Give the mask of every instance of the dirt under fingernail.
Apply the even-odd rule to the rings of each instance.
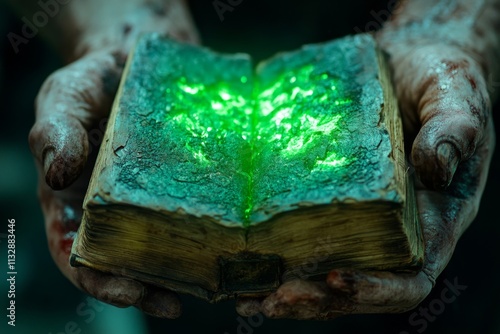
[[[438,162],[438,164],[441,169],[440,173],[438,173],[438,177],[434,183],[437,189],[438,188],[444,189],[448,187],[452,180],[454,174],[458,166],[460,159],[459,153],[457,149],[453,144],[446,142],[439,144],[436,150],[436,154]]]

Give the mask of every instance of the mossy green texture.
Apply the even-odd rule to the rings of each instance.
[[[185,210],[193,215],[212,217],[229,225],[249,226],[267,219],[274,214],[294,208],[301,204],[324,204],[348,198],[380,199],[380,189],[387,187],[394,173],[387,158],[390,151],[390,142],[387,132],[379,126],[383,93],[377,78],[377,58],[372,40],[365,37],[351,37],[324,44],[306,46],[299,51],[281,54],[254,69],[250,59],[247,55],[221,55],[203,48],[182,44],[154,35],[147,35],[140,41],[131,64],[130,72],[124,84],[120,109],[128,111],[118,115],[128,126],[126,152],[128,159],[122,159],[118,182],[138,199],[146,193],[161,210]],[[397,198],[397,193],[382,196]]]

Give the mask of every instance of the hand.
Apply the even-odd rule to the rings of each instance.
[[[394,83],[400,103],[407,143],[413,143],[409,149],[414,169],[420,181],[417,186],[416,195],[425,244],[424,268],[415,275],[380,272],[365,272],[348,269],[336,269],[331,271],[324,282],[297,280],[285,282],[279,289],[263,300],[238,300],[237,309],[242,316],[249,316],[258,312],[272,318],[327,319],[346,314],[403,312],[414,308],[429,294],[437,278],[450,260],[457,242],[476,215],[486,180],[495,142],[495,136],[491,113],[491,105],[483,69],[472,53],[455,45],[426,38],[417,37],[389,29],[378,36],[380,44],[390,55],[394,74]]]
[[[56,264],[62,272],[74,285],[100,300],[121,307],[132,305],[151,315],[167,318],[177,318],[181,313],[181,304],[174,293],[130,279],[101,273],[87,268],[72,268],[69,263],[71,247],[82,216],[82,204],[99,147],[95,136],[102,138],[106,120],[118,87],[128,52],[138,34],[144,31],[168,32],[171,37],[187,41],[196,42],[197,37],[182,1],[174,0],[167,1],[111,0],[105,3],[95,0],[72,2],[66,6],[57,21],[59,29],[55,33],[59,38],[72,31],[79,30],[79,42],[73,36],[61,41],[59,47],[65,47],[63,54],[69,59],[78,59],[54,73],[45,81],[36,100],[36,122],[29,135],[31,149],[36,159],[39,176],[38,192],[45,220],[49,249]],[[80,31],[84,25],[88,30]]]
[[[46,230],[50,252],[57,265],[66,277],[76,286],[100,300],[118,306],[126,306],[133,305],[152,315],[169,318],[174,318],[180,315],[180,303],[173,293],[146,285],[136,281],[105,274],[85,268],[72,268],[69,263],[69,257],[74,236],[80,224],[83,200],[98,149],[89,145],[88,131],[95,129],[104,131],[102,120],[107,117],[122,73],[125,57],[110,50],[91,54],[52,74],[43,85],[36,100],[37,119],[29,138],[32,151],[36,158],[39,174],[39,196],[46,222]],[[88,158],[90,147],[92,152]]]

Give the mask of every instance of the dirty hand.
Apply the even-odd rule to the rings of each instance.
[[[430,292],[437,278],[449,261],[459,238],[475,217],[487,177],[489,165],[495,144],[495,136],[491,113],[491,100],[493,96],[488,90],[488,81],[496,70],[490,62],[493,46],[498,47],[493,22],[499,15],[498,0],[482,2],[454,1],[459,10],[440,8],[432,1],[408,2],[400,9],[400,13],[377,35],[380,46],[389,54],[393,72],[393,77],[403,119],[406,139],[411,162],[418,178],[416,194],[425,245],[425,255],[423,269],[415,275],[384,272],[363,272],[350,269],[333,269],[324,282],[296,280],[286,282],[264,300],[238,300],[237,311],[245,317],[260,312],[271,318],[328,319],[346,314],[363,313],[389,313],[402,312],[415,308]],[[481,18],[471,17],[480,12]]]
[[[44,83],[36,99],[36,121],[29,135],[29,142],[39,170],[39,197],[45,219],[46,232],[51,255],[63,274],[76,286],[100,300],[121,307],[133,305],[147,313],[158,317],[173,318],[180,316],[181,306],[177,296],[173,293],[129,279],[104,274],[85,268],[72,268],[69,263],[69,256],[75,233],[80,224],[83,200],[98,149],[99,141],[105,129],[105,121],[116,93],[129,49],[140,32],[151,31],[166,33],[175,38],[190,42],[196,42],[196,33],[182,1],[141,1],[137,0],[123,1],[112,0],[105,2],[92,0],[83,2],[73,2],[67,5],[56,23],[61,31],[76,31],[85,25],[88,29],[78,35],[79,42],[73,43],[74,36],[69,36],[72,42],[67,43],[63,55],[68,61],[69,65],[53,73]],[[68,51],[67,47],[74,44],[74,48]]]

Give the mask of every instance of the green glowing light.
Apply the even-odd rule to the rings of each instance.
[[[207,157],[204,152],[201,149],[193,153],[194,158],[198,160],[201,164],[206,164],[210,161],[207,158]]]
[[[273,141],[284,157],[291,159],[318,145],[319,141],[326,137],[332,137],[337,129],[342,116],[338,113],[323,113],[317,111],[323,107],[331,110],[338,106],[350,104],[352,100],[342,96],[336,87],[342,83],[325,73],[318,75],[313,74],[314,69],[313,65],[307,65],[293,71],[284,73],[274,81],[263,87],[257,97],[256,102],[258,107],[257,116],[259,126],[255,130],[260,137],[259,141]]]
[[[316,164],[319,165],[324,166],[337,167],[345,165],[348,161],[346,157],[337,158],[339,156],[335,153],[333,153],[324,160],[317,160]]]
[[[352,100],[348,99],[338,99],[340,100],[335,100],[334,104],[337,106],[341,105],[348,104],[352,103]]]
[[[166,89],[167,100],[166,119],[174,124],[180,131],[184,131],[188,134],[185,147],[193,162],[200,166],[209,168],[215,160],[214,154],[230,139],[236,147],[242,147],[243,169],[240,173],[247,178],[249,184],[243,209],[243,215],[248,222],[253,211],[253,174],[256,162],[255,157],[261,151],[272,152],[285,162],[299,159],[304,154],[318,147],[327,147],[318,156],[311,169],[320,171],[331,170],[350,163],[353,158],[340,155],[335,149],[335,142],[346,106],[354,102],[348,97],[342,95],[343,83],[326,73],[314,73],[314,66],[306,65],[284,73],[265,85],[256,85],[253,95],[245,96],[241,94],[241,84],[248,83],[248,78],[242,75],[236,83],[220,82],[208,85],[197,82],[190,82],[182,76],[175,85]]]
[[[212,109],[219,111],[219,110],[223,110],[223,106],[224,107],[222,103],[216,101],[212,101],[211,103]]]
[[[231,95],[226,91],[221,91],[219,94],[221,98],[225,101],[227,101],[231,100]]]
[[[286,118],[291,118],[292,113],[292,109],[290,108],[285,108],[276,112],[274,117],[271,119],[276,125],[278,128],[280,125],[282,120]]]

